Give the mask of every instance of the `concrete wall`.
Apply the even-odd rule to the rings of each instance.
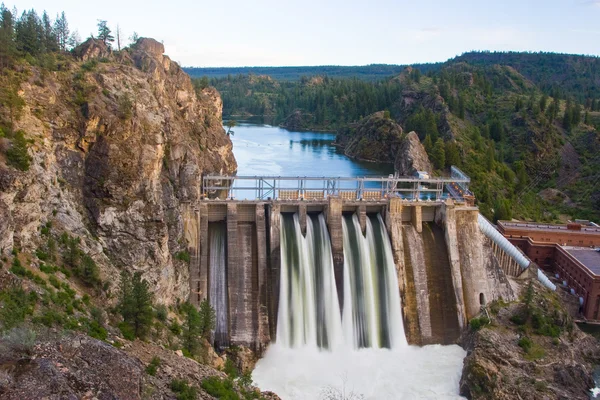
[[[515,300],[515,295],[507,278],[493,255],[491,242],[480,230],[478,224],[478,209],[461,207],[456,209],[456,235],[459,253],[465,309],[465,316],[468,321],[479,313],[482,305],[501,298],[508,301]]]
[[[412,268],[410,264],[406,262],[405,257],[409,254],[405,254],[402,223],[403,205],[400,199],[394,198],[390,200],[385,219],[386,225],[390,239],[397,275],[402,305],[402,310],[405,332],[409,344],[421,344],[421,337],[414,281]]]
[[[438,263],[426,253],[423,235],[423,215],[430,220],[431,208],[424,213],[421,207],[433,207],[428,204],[412,204],[395,198],[385,202],[343,202],[338,198],[330,198],[325,202],[224,202],[220,203],[202,202],[184,212],[184,229],[190,253],[190,300],[197,304],[208,294],[208,255],[207,236],[209,220],[227,220],[227,265],[231,344],[243,344],[261,353],[276,338],[281,260],[280,249],[280,212],[298,212],[303,232],[306,231],[307,212],[325,212],[331,241],[335,277],[340,307],[344,304],[343,281],[344,264],[342,218],[342,212],[357,212],[362,230],[366,229],[367,212],[379,212],[383,214],[391,242],[401,298],[405,330],[409,344],[432,343],[439,339],[439,320],[432,325],[432,315],[438,315],[430,308],[444,306],[439,297],[442,285],[446,297],[451,295],[451,302],[456,304],[456,315],[460,329],[464,328],[468,320],[480,311],[480,298],[488,302],[501,297],[508,300],[515,296],[506,277],[493,253],[491,242],[480,232],[477,222],[478,209],[455,206],[452,202],[437,206],[433,215],[437,225],[443,227],[442,252],[437,234],[428,241],[428,247],[435,247],[436,257],[445,256],[448,262]],[[431,275],[442,274],[443,278]],[[442,321],[449,317],[444,314]]]
[[[343,287],[344,289],[343,278],[344,263],[343,246],[342,212],[343,208],[342,199],[338,198],[329,198],[329,201],[327,209],[327,224],[329,231],[331,243],[334,268],[334,273],[339,304],[340,304],[340,310],[343,310],[344,298]]]

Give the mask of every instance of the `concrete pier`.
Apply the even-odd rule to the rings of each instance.
[[[342,198],[329,198],[329,201],[327,209],[327,225],[329,230],[334,267],[334,274],[340,309],[343,310],[344,298],[344,294],[343,290],[344,286],[344,278],[343,274],[344,266],[343,241],[342,214],[343,207]]]
[[[270,268],[267,269],[268,273],[268,280],[270,284],[268,288],[269,298],[269,303],[268,307],[269,313],[269,332],[272,339],[276,339],[277,316],[279,304],[279,294],[280,272],[281,265],[280,242],[281,217],[280,214],[280,205],[276,203],[269,205],[270,210],[269,215],[269,237],[270,245],[268,249]]]

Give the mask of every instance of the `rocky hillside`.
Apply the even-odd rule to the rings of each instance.
[[[550,292],[533,280],[529,285],[523,281],[521,301],[511,303],[495,302],[487,307],[485,312],[470,322],[470,329],[461,337],[462,345],[468,352],[464,365],[460,386],[462,395],[470,399],[589,399],[590,389],[594,387],[593,368],[600,358],[600,346],[597,339],[580,331],[571,319],[557,293]]]
[[[401,126],[391,119],[389,113],[379,112],[366,117],[359,122],[339,131],[335,143],[342,148],[347,156],[367,161],[373,161],[391,163],[395,165],[395,170],[401,175],[412,175],[417,171],[432,171],[432,167],[427,154],[417,135],[414,131],[407,134],[403,133]]]
[[[184,255],[182,204],[197,200],[200,195],[201,175],[208,173],[233,173],[236,169],[231,142],[224,132],[221,122],[222,103],[218,93],[212,87],[195,92],[189,77],[164,54],[164,46],[155,40],[142,38],[128,50],[112,53],[103,42],[90,39],[73,51],[74,56],[62,54],[54,70],[24,63],[16,66],[12,77],[19,83],[16,92],[22,103],[18,109],[3,108],[0,113],[5,139],[4,148],[15,148],[19,134],[26,140],[26,156],[31,160],[27,168],[2,157],[0,163],[0,250],[6,256],[15,247],[32,253],[41,246],[40,227],[50,223],[58,234],[64,232],[80,239],[82,248],[100,267],[100,278],[110,284],[121,271],[142,271],[161,303],[169,304],[188,297],[188,267]]]

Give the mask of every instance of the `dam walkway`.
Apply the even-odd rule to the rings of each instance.
[[[345,201],[367,200],[374,201],[387,199],[395,197],[405,200],[418,201],[443,201],[449,198],[456,200],[468,201],[474,197],[468,187],[471,179],[459,169],[453,166],[450,177],[435,177],[431,178],[425,174],[417,176],[359,177],[308,177],[258,176],[226,176],[214,175],[204,176],[202,184],[204,198],[224,200],[322,200],[332,197],[338,197]]]

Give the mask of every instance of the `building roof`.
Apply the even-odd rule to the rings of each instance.
[[[600,227],[593,226],[587,225],[581,225],[580,229],[569,229],[567,225],[559,224],[546,224],[527,222],[498,221],[498,225],[506,229],[534,230],[541,231],[556,232],[558,231],[563,232],[567,231],[580,233],[596,235],[600,235]]]
[[[595,275],[600,276],[600,252],[593,248],[576,247],[570,246],[562,246],[566,251]]]

